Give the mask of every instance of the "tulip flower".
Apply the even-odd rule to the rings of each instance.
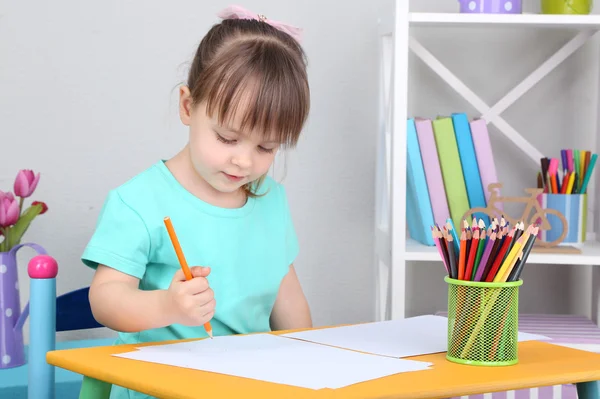
[[[15,224],[18,220],[20,215],[20,211],[19,204],[11,193],[0,193],[0,227],[7,227]]]
[[[1,189],[0,192],[0,202],[3,198],[7,198],[11,200],[11,201],[15,199],[13,193],[9,192],[3,192]]]
[[[40,172],[36,176],[32,170],[24,169],[19,171],[15,180],[14,185],[14,191],[15,195],[22,198],[26,198],[32,195],[36,188],[40,178]]]
[[[38,216],[47,212],[48,207],[44,202],[38,201],[33,201],[29,207],[24,207],[25,198],[30,197],[37,187],[40,177],[39,172],[36,176],[32,170],[24,169],[19,171],[14,182],[14,193],[0,191],[0,252],[7,252],[20,243],[23,237],[33,220]]]
[[[39,214],[43,214],[48,210],[48,206],[43,202],[37,201],[33,201],[31,205],[33,206],[40,205],[41,205],[42,208]]]

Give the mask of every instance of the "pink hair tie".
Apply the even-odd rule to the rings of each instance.
[[[267,23],[275,28],[288,34],[300,43],[302,38],[302,29],[277,21],[267,19],[263,14],[256,14],[240,6],[233,5],[226,8],[217,14],[218,17],[222,19],[255,19]]]

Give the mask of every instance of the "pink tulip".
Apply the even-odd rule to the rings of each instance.
[[[2,199],[7,198],[12,201],[15,199],[13,193],[9,192],[3,192],[1,189],[0,192],[0,201],[2,201]]]
[[[20,214],[19,204],[18,202],[11,193],[6,193],[0,192],[0,227],[7,227],[13,225],[18,221]]]
[[[30,197],[35,190],[40,178],[40,172],[36,176],[32,170],[24,169],[19,171],[15,180],[14,185],[14,191],[16,196],[24,198]]]

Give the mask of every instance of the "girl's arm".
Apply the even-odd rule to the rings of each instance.
[[[210,268],[194,267],[190,270],[194,278],[187,282],[180,268],[175,274],[168,290],[155,290],[147,291],[139,289],[139,279],[104,265],[99,265],[96,271],[90,287],[89,298],[92,311],[95,318],[99,323],[111,329],[122,332],[135,332],[167,326],[176,323],[187,325],[201,325],[213,317],[215,304],[214,296],[205,277],[209,274]]]
[[[270,323],[272,330],[283,330],[305,328],[312,328],[312,323],[310,310],[293,265],[290,265],[288,274],[283,279],[270,318]]]
[[[168,308],[168,294],[166,290],[145,291],[138,289],[139,279],[103,265],[99,265],[90,286],[89,297],[91,308],[95,319],[101,324],[111,329],[122,332],[134,332],[161,327],[171,324]]]

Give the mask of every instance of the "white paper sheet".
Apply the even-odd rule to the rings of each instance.
[[[443,352],[447,351],[447,317],[432,315],[421,316],[403,319],[313,330],[286,334],[282,336],[369,353],[385,356],[389,356],[398,358]],[[519,332],[518,341],[550,339],[544,336]]]
[[[118,357],[206,371],[313,389],[337,388],[394,374],[428,369],[431,363],[397,359],[366,354],[280,337],[270,334],[254,334],[256,335],[219,337],[197,341],[147,347],[141,347],[138,351],[113,355]]]

